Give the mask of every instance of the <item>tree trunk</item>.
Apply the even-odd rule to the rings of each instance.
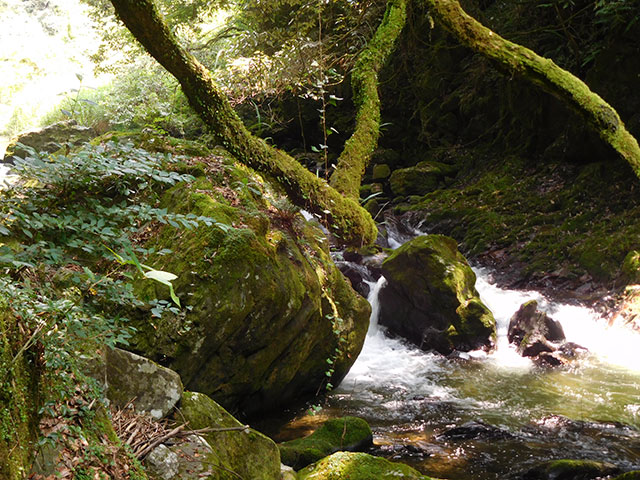
[[[481,24],[465,12],[456,0],[426,0],[431,12],[460,42],[497,63],[498,67],[523,77],[558,98],[579,114],[592,129],[596,131],[603,140],[612,147],[629,163],[636,175],[640,178],[640,148],[636,139],[628,132],[616,111],[599,96],[590,90],[586,84],[570,73],[556,65],[553,61],[540,56],[531,50],[506,40]]]
[[[214,83],[208,70],[180,45],[159,13],[153,0],[111,0],[119,17],[134,36],[156,60],[178,80],[191,105],[221,144],[241,162],[261,172],[268,174],[281,185],[294,203],[320,216],[323,222],[345,244],[360,245],[373,243],[377,236],[377,228],[370,215],[353,198],[346,198],[310,172],[289,155],[272,147],[249,132],[231,107],[226,97]]]
[[[357,108],[356,125],[354,132],[347,141],[337,163],[336,169],[331,177],[330,182],[333,187],[340,192],[355,199],[359,198],[359,190],[362,177],[368,165],[372,153],[377,146],[380,123],[380,101],[378,93],[378,74],[393,51],[396,40],[404,27],[406,20],[406,0],[389,0],[384,18],[373,37],[365,49],[359,54],[352,72],[351,82],[354,95],[354,102]]]

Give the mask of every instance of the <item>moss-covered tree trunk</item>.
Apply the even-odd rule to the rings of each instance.
[[[373,37],[365,49],[359,54],[353,69],[351,82],[354,95],[354,102],[357,108],[356,125],[354,132],[347,142],[338,160],[336,168],[330,180],[331,185],[340,192],[353,198],[359,198],[359,189],[362,177],[368,165],[372,153],[377,146],[380,124],[380,101],[378,93],[378,75],[380,70],[394,50],[395,42],[403,29],[406,21],[406,0],[389,0],[384,18]]]
[[[640,178],[640,148],[636,139],[628,132],[616,111],[599,96],[590,90],[586,84],[572,74],[556,65],[553,61],[540,56],[531,50],[502,38],[470,16],[462,9],[457,0],[425,0],[431,12],[460,42],[497,63],[498,67],[509,72],[523,77],[558,98],[579,114],[594,131],[608,144],[612,147],[629,163],[636,175]]]
[[[231,107],[226,97],[214,83],[208,70],[180,45],[160,14],[152,0],[111,0],[119,17],[134,36],[156,60],[178,80],[191,105],[220,142],[243,163],[271,176],[283,187],[293,202],[319,215],[327,226],[346,244],[357,245],[373,243],[377,235],[377,229],[370,215],[351,198],[346,198],[285,153],[270,146],[249,132]]]

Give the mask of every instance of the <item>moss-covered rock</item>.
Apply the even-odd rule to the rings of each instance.
[[[159,419],[169,414],[181,397],[183,388],[182,383],[178,374],[143,357],[117,348],[108,348],[106,354],[107,396],[114,406],[122,408],[132,401],[137,412],[150,414],[154,419]]]
[[[382,264],[382,271],[388,283],[381,292],[380,323],[386,326],[393,332],[410,340],[421,348],[447,354],[454,350],[464,351],[491,347],[495,336],[495,320],[492,314],[479,298],[475,286],[475,274],[457,248],[457,243],[451,238],[440,235],[428,235],[415,238],[394,251]]]
[[[318,227],[305,221],[295,208],[248,169],[237,166],[222,150],[206,159],[206,176],[200,176],[192,184],[175,186],[163,196],[162,205],[173,212],[206,216],[214,223],[187,230],[167,225],[158,229],[146,246],[156,250],[171,249],[172,255],[156,255],[148,260],[154,267],[180,275],[174,285],[186,308],[177,314],[166,313],[160,320],[144,313],[135,323],[138,332],[133,342],[138,351],[178,372],[187,388],[207,394],[230,410],[248,414],[277,406],[298,397],[315,394],[327,381],[328,359],[333,360],[335,368],[329,380],[335,384],[344,376],[357,357],[366,335],[370,305],[355,293],[331,260],[326,239]],[[146,281],[137,286],[141,297],[149,300],[168,297],[167,288]]]
[[[564,459],[545,462],[537,466],[519,477],[523,480],[589,480],[597,478],[606,477],[620,472],[619,468],[612,464],[604,462],[599,462],[587,460],[568,460]]]
[[[613,480],[640,480],[640,470],[635,470],[637,471],[631,471],[615,477]]]
[[[298,470],[337,451],[359,451],[372,445],[373,439],[371,428],[365,420],[357,417],[344,417],[329,420],[309,436],[285,442],[279,445],[282,463]]]
[[[395,480],[399,479],[430,480],[430,477],[423,475],[407,465],[391,462],[383,458],[373,456],[363,453],[337,452],[298,472],[298,480],[346,480]]]
[[[445,177],[455,175],[456,171],[456,167],[439,162],[433,161],[423,161],[412,167],[398,169],[393,172],[389,180],[392,192],[398,196],[419,195],[423,195],[436,190]]]
[[[212,463],[219,466],[213,478],[222,480],[233,479],[238,477],[255,480],[280,480],[280,455],[277,446],[272,440],[260,433],[243,425],[223,408],[204,394],[184,392],[181,402],[181,414],[193,429],[213,428],[220,431],[210,431],[204,435],[212,450],[204,459],[203,464]]]
[[[372,173],[372,178],[374,181],[387,179],[391,175],[391,171],[390,167],[386,164],[377,164],[373,166]]]

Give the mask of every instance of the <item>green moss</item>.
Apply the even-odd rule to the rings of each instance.
[[[192,429],[211,428],[220,430],[204,434],[213,451],[205,461],[218,465],[222,468],[217,478],[224,480],[241,477],[249,479],[262,480],[279,480],[280,474],[280,455],[277,447],[271,439],[252,429],[244,429],[242,424],[219,405],[205,395],[197,393],[184,392],[181,402],[181,413]]]
[[[33,445],[37,437],[37,427],[39,419],[38,411],[40,406],[39,381],[40,376],[33,357],[29,352],[23,352],[21,356],[16,356],[27,339],[25,332],[19,328],[18,321],[11,313],[9,306],[10,299],[6,299],[0,291],[0,479],[15,480],[25,478],[29,471],[33,454]]]
[[[391,462],[383,458],[373,456],[362,453],[338,452],[298,472],[298,480],[342,480],[346,479],[353,480],[395,480],[399,479],[424,480],[430,480],[430,477],[421,474],[407,465]]]
[[[640,470],[636,471],[631,471],[615,477],[614,478],[613,480],[640,480]]]
[[[617,473],[621,470],[610,463],[585,460],[571,460],[563,459],[543,463],[535,467],[526,474],[526,478],[533,480],[546,480],[550,479],[559,480],[589,480],[602,477],[606,477]]]
[[[372,432],[366,421],[357,417],[345,417],[329,420],[309,436],[279,444],[282,463],[298,470],[335,452],[343,450],[352,451],[362,449],[372,444]]]

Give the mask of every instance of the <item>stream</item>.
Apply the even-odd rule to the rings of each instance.
[[[492,353],[474,352],[451,358],[423,351],[399,339],[389,338],[377,324],[378,294],[384,283],[384,278],[373,284],[369,298],[373,308],[370,329],[362,352],[341,385],[328,395],[318,415],[301,414],[273,433],[279,441],[307,434],[328,418],[349,415],[360,416],[369,422],[374,433],[375,448],[371,453],[407,463],[425,474],[440,478],[485,480],[502,478],[525,471],[541,461],[566,458],[608,461],[626,470],[640,469],[640,336],[622,327],[611,327],[590,308],[554,302],[533,291],[502,290],[491,283],[489,271],[474,268],[477,276],[476,288],[496,318],[498,331],[497,348]],[[520,357],[509,345],[506,337],[509,320],[522,303],[536,298],[540,309],[562,323],[567,339],[590,350],[568,367],[543,369],[534,366],[529,359]]]

